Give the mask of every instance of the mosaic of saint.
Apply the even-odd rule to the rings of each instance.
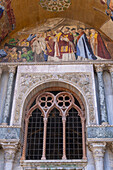
[[[60,18],[56,18],[52,19],[48,19],[43,25],[30,29],[22,30],[21,31],[17,33],[3,45],[3,47],[0,51],[0,62],[41,62],[46,61],[44,62],[51,61],[76,61],[81,60],[79,61],[86,60],[99,60],[112,59],[110,55],[109,51],[106,46],[106,42],[103,39],[100,33],[95,30],[94,28],[88,27],[82,23],[81,23],[77,21]]]

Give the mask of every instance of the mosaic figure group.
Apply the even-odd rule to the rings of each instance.
[[[66,27],[62,26],[62,27],[57,29],[56,31],[49,29],[47,31],[43,32],[39,32],[36,34],[30,34],[27,39],[20,40],[17,38],[12,39],[7,43],[5,45],[3,50],[0,50],[1,60],[1,62],[34,62],[53,61],[70,61],[81,60],[85,60],[90,59],[88,60],[105,59],[109,59],[111,58],[109,53],[102,39],[100,34],[92,28],[84,28],[86,29],[81,28],[77,29],[76,27],[71,27],[71,28],[67,26]]]

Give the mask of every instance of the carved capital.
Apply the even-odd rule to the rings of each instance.
[[[111,74],[113,71],[113,65],[108,65],[108,69]]]
[[[104,64],[99,64],[101,65],[94,65],[96,72],[103,72],[103,70],[105,66]]]
[[[16,67],[18,66],[15,65],[13,66],[8,66],[9,71],[8,69],[9,73],[14,73],[15,75]]]
[[[107,142],[107,146],[111,149],[110,150],[113,154],[113,142],[109,142],[108,144]]]
[[[98,143],[91,143],[89,146],[90,149],[93,153],[94,158],[97,159],[101,157],[103,158],[104,156],[105,151],[106,147],[106,142],[100,142]]]
[[[13,162],[14,161],[16,150],[17,152],[19,141],[12,141],[10,142],[3,142],[1,143],[2,147],[4,150],[4,156],[5,162],[10,162],[8,161]]]

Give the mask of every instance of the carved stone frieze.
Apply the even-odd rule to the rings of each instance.
[[[82,93],[87,100],[87,101],[89,108],[89,116],[90,122],[91,124],[95,124],[95,120],[94,105],[94,98],[93,87],[91,73],[89,72],[85,72],[81,73],[76,72],[78,73],[61,73],[63,74],[58,73],[54,74],[47,73],[41,74],[43,73],[20,73],[18,79],[18,91],[16,99],[16,107],[14,119],[14,124],[18,124],[20,117],[20,109],[22,105],[23,99],[23,97],[31,90],[29,89],[33,89],[33,87],[35,87],[43,83],[48,82],[53,80],[64,81],[68,83],[68,84],[72,84],[78,88]]]

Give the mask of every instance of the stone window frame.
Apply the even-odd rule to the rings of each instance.
[[[27,106],[27,111],[25,117],[25,127],[24,142],[22,154],[21,160],[25,160],[26,158],[26,153],[27,141],[28,127],[29,119],[32,115],[32,112],[36,109],[38,108],[42,113],[44,124],[43,141],[43,151],[41,160],[46,160],[46,139],[47,127],[47,123],[48,117],[53,108],[55,108],[59,110],[60,114],[61,117],[62,115],[63,131],[63,153],[62,160],[67,160],[66,155],[66,116],[67,116],[70,109],[73,108],[77,110],[79,115],[81,119],[82,129],[82,142],[83,154],[83,158],[81,159],[85,160],[87,159],[86,156],[86,152],[85,135],[85,124],[86,120],[85,116],[85,112],[82,104],[82,107],[80,108],[75,104],[73,95],[70,92],[64,91],[59,93],[56,96],[54,95],[50,92],[43,92],[41,93],[37,96],[35,96],[36,102],[36,104],[30,108],[30,104],[28,108]],[[44,97],[46,98],[45,103],[45,104],[43,107],[41,104],[42,101],[40,100]],[[63,105],[61,106],[59,105],[60,99],[61,96],[63,99],[62,101]],[[69,101],[68,99],[69,104],[67,107],[66,104],[65,98],[68,97]],[[51,98],[51,101],[49,101],[51,103],[49,107],[47,104],[48,102],[48,97]],[[31,100],[33,103],[34,98]],[[81,105],[81,100],[80,102],[80,107]],[[28,109],[29,107],[29,111]]]

